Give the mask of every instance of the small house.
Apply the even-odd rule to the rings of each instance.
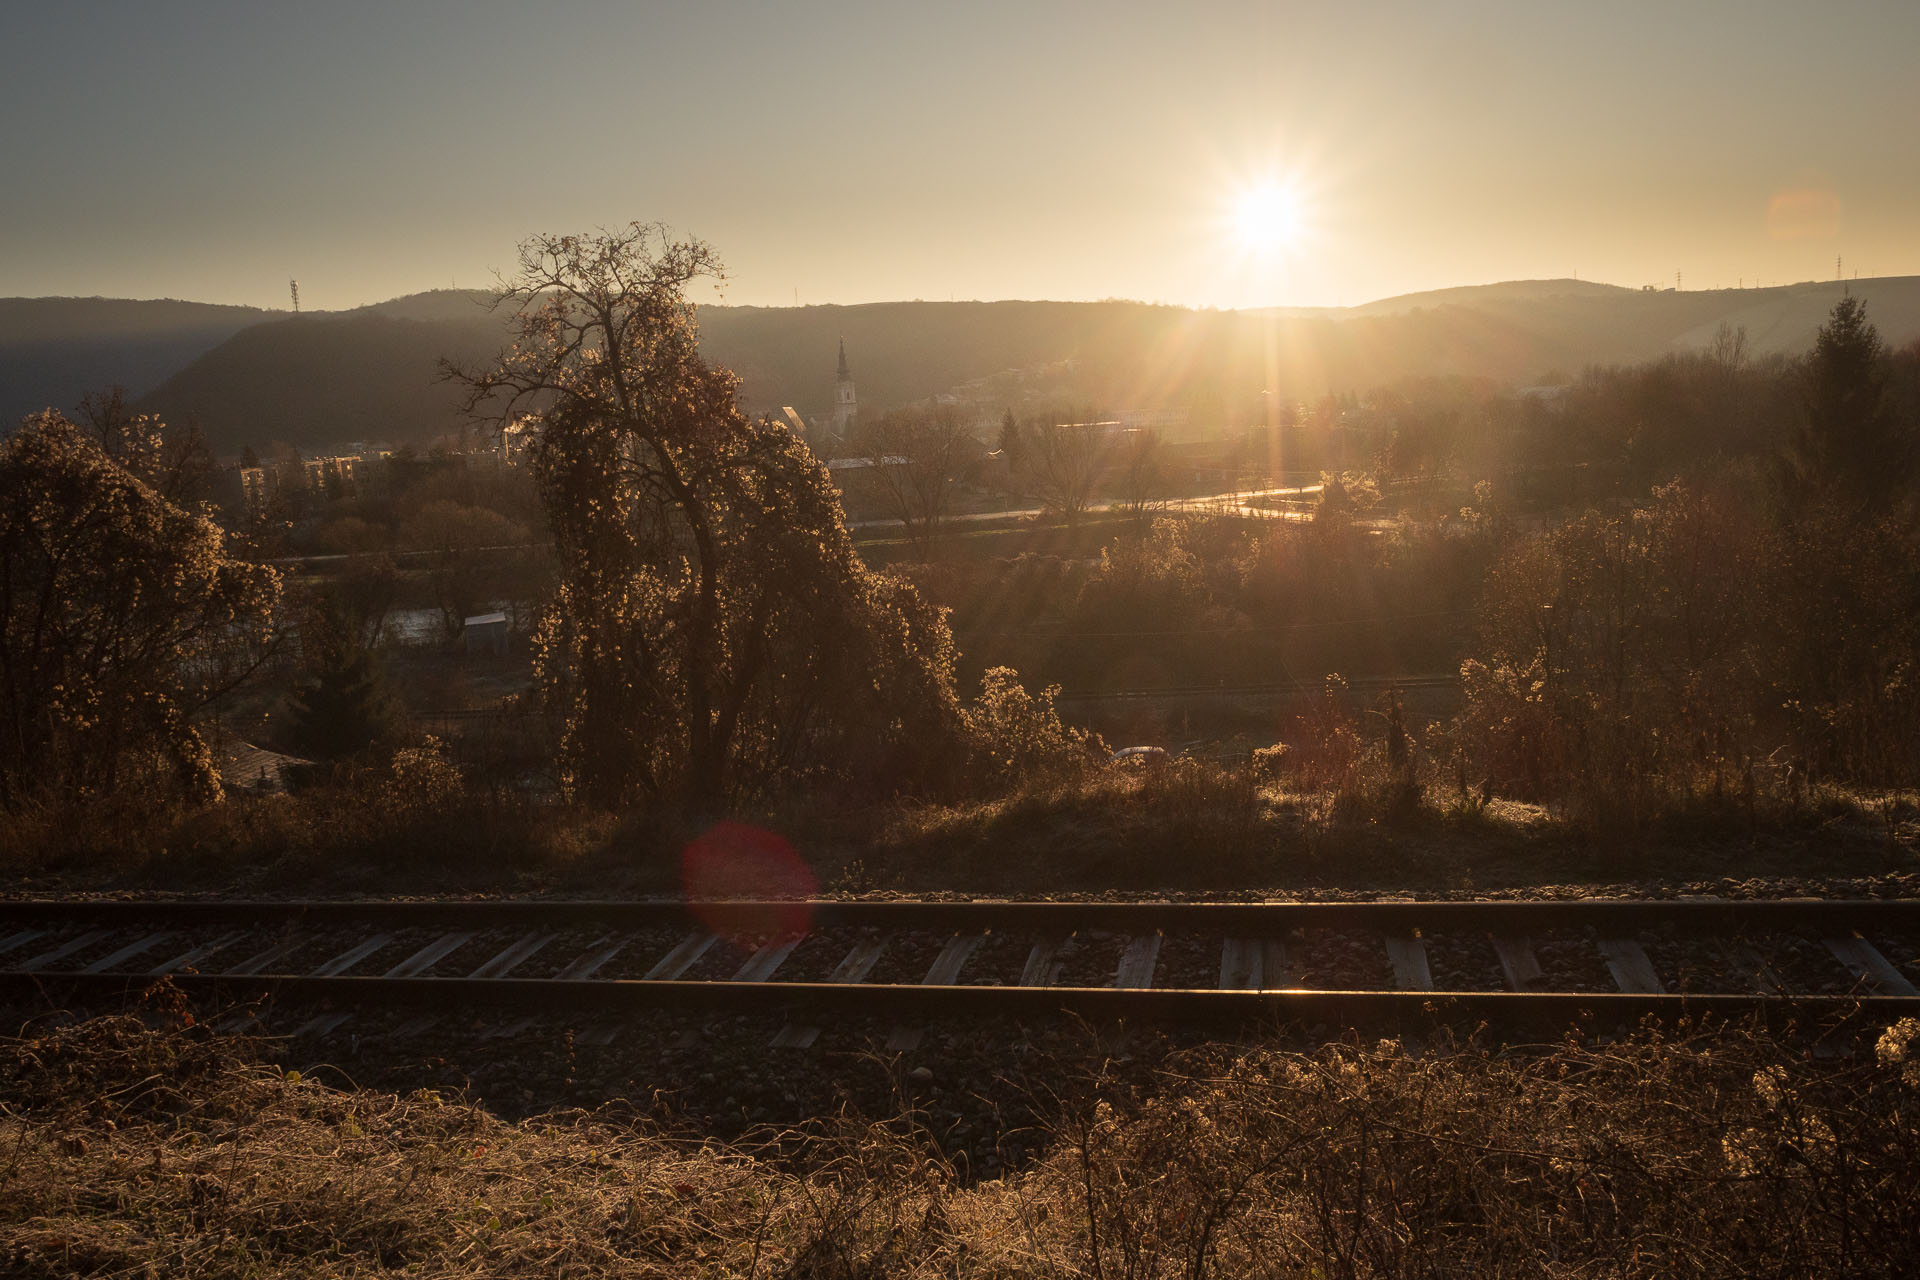
[[[495,612],[465,618],[462,633],[464,650],[468,655],[483,654],[494,656],[505,656],[507,651],[507,619],[505,613]]]

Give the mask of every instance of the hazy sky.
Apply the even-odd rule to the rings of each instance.
[[[1837,253],[1849,274],[1920,274],[1920,2],[1741,3],[1183,3],[625,3],[64,1],[0,5],[0,295],[97,294],[285,305],[291,275],[309,308],[339,308],[433,287],[489,285],[526,234],[655,219],[710,240],[729,265],[728,302],[784,305],[910,298],[1134,298],[1203,305],[1348,304],[1419,289],[1537,276],[1707,287],[1832,277]],[[1301,226],[1254,250],[1235,225],[1241,194],[1269,183],[1293,191]]]

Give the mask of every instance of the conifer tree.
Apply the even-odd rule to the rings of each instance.
[[[1807,392],[1804,422],[1793,441],[1788,461],[1798,500],[1825,500],[1871,512],[1883,511],[1902,494],[1912,473],[1914,453],[1910,432],[1894,418],[1887,405],[1884,348],[1876,328],[1867,320],[1864,301],[1849,295],[1841,299],[1818,334],[1806,366]]]

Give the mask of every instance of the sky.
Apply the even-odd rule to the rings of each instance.
[[[691,3],[194,0],[0,5],[0,296],[173,297],[284,308],[295,277],[306,309],[340,309],[436,287],[492,287],[524,237],[653,220],[710,242],[729,268],[719,300],[771,306],[908,299],[1123,298],[1212,307],[1347,305],[1430,288],[1542,277],[1716,289],[1853,275],[1920,274],[1920,5],[1911,0],[1449,3],[1048,3]]]

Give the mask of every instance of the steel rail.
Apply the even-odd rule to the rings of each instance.
[[[905,929],[979,929],[999,932],[1092,929],[1234,936],[1272,936],[1300,929],[1367,929],[1384,933],[1507,932],[1591,928],[1608,932],[1669,926],[1704,935],[1821,930],[1876,930],[1920,934],[1920,899],[1717,899],[1419,900],[1239,903],[965,900],[864,901],[777,899],[622,901],[510,899],[466,900],[127,900],[22,899],[0,901],[0,920],[111,924],[162,919],[183,924],[299,923],[317,926],[423,927],[450,924],[480,928],[599,924],[631,928],[701,925],[719,932],[760,933],[846,927]]]
[[[512,1009],[574,1014],[627,1015],[650,1012],[867,1016],[883,1019],[992,1018],[1038,1022],[1067,1016],[1102,1022],[1121,1021],[1218,1026],[1292,1022],[1363,1027],[1479,1023],[1501,1026],[1564,1024],[1582,1014],[1612,1026],[1646,1019],[1784,1017],[1825,1023],[1852,1017],[1891,1019],[1920,1013],[1920,997],[1867,995],[1784,995],[1265,989],[1251,990],[694,981],[328,977],[237,978],[215,974],[177,974],[170,983],[188,995],[353,1006],[427,1006],[445,1014]],[[52,998],[68,994],[135,999],[161,980],[115,975],[0,971],[0,992]]]

